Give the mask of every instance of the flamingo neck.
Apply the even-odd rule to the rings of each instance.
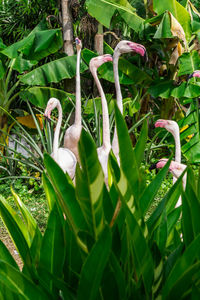
[[[174,138],[175,142],[175,161],[179,163],[181,163],[181,148],[180,139],[180,135],[178,130],[177,130],[172,133],[172,134]]]
[[[116,50],[114,51],[113,60],[113,65],[114,77],[116,93],[116,98],[118,107],[120,110],[122,114],[123,112],[123,104],[121,90],[119,79],[118,67],[118,63],[120,55],[120,53]]]
[[[109,116],[107,102],[104,92],[99,79],[97,75],[97,70],[93,70],[92,73],[93,76],[97,86],[101,99],[102,107],[103,125],[103,145],[101,145],[105,148],[111,147],[110,136],[109,120]]]
[[[57,157],[58,150],[59,146],[59,137],[60,131],[62,120],[62,108],[60,103],[58,102],[57,106],[58,112],[58,119],[57,124],[55,130],[53,144],[53,156],[55,160]]]
[[[77,52],[77,56],[76,73],[76,98],[75,115],[75,124],[81,126],[81,93],[80,76],[80,62],[81,50],[80,48]]]

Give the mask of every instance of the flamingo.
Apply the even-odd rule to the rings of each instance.
[[[77,160],[73,152],[66,148],[59,148],[58,143],[59,145],[59,137],[62,120],[62,108],[60,102],[57,98],[50,98],[47,104],[47,106],[45,110],[44,116],[50,119],[52,110],[55,108],[59,109],[58,110],[58,119],[54,135],[53,144],[53,151],[51,155],[53,159],[57,162],[64,172],[67,172],[72,179],[74,178]]]
[[[82,41],[77,38],[75,39],[77,51],[76,77],[76,95],[75,116],[75,120],[73,125],[72,125],[66,130],[64,138],[64,148],[67,148],[73,152],[76,157],[76,159],[80,162],[78,150],[78,141],[79,141],[82,128],[81,119],[81,96],[80,75],[80,60],[82,45]]]
[[[174,161],[171,161],[169,168],[169,170],[173,175],[177,179],[178,179],[186,168],[187,166],[184,164],[179,163]],[[156,168],[163,168],[167,162],[169,160],[164,158],[160,160],[159,161],[156,165]],[[187,173],[185,173],[182,180],[183,185],[183,189],[185,190],[186,184]],[[178,206],[179,206],[177,202],[176,208]]]
[[[156,121],[155,125],[156,129],[158,127],[164,128],[172,134],[174,138],[175,144],[175,161],[179,163],[181,163],[181,147],[180,138],[179,127],[176,121],[160,119]]]
[[[139,54],[143,57],[147,55],[145,47],[143,45],[135,43],[130,41],[125,40],[121,40],[117,45],[114,50],[113,59],[113,67],[115,84],[116,94],[117,105],[121,112],[122,114],[123,112],[123,105],[122,96],[119,79],[118,68],[118,63],[120,55],[124,53],[134,52]],[[119,163],[119,148],[117,135],[116,124],[114,130],[114,135],[112,143],[112,149],[117,159],[118,163]]]
[[[155,127],[159,127],[164,128],[172,134],[174,138],[175,144],[175,162],[180,163],[181,163],[181,147],[180,138],[179,127],[176,121],[160,119],[156,121],[155,126]],[[181,197],[180,197],[177,203],[177,206],[180,206],[181,204]],[[173,183],[175,183],[177,179],[175,175],[173,177]]]
[[[193,73],[188,76],[188,80],[193,77],[197,77],[200,78],[200,70],[195,70]]]
[[[105,95],[99,79],[97,75],[97,69],[104,63],[110,61],[112,61],[112,56],[108,54],[92,58],[90,61],[89,67],[92,74],[96,83],[99,93],[101,97],[102,108],[103,124],[103,142],[101,147],[97,148],[97,150],[98,158],[101,164],[105,178],[106,185],[108,182],[108,171],[107,166],[108,160],[108,156],[111,149],[110,133],[109,122],[109,116],[107,103]]]

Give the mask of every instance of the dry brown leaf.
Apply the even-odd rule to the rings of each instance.
[[[174,36],[175,36],[182,40],[186,49],[187,46],[186,40],[185,33],[182,26],[181,25],[173,15],[169,12],[167,13],[169,14],[171,21],[171,31],[173,35]]]
[[[177,45],[174,50],[175,51],[173,51],[169,61],[169,64],[174,65],[175,65],[179,57],[180,56],[181,56],[183,52],[184,52],[180,42],[179,41]]]
[[[32,115],[26,115],[28,116],[18,117],[16,118],[19,123],[26,126],[27,127],[32,129],[36,129],[37,128],[36,126],[33,118]],[[43,125],[42,118],[40,114],[36,114],[37,119],[39,123],[41,129],[43,129]]]

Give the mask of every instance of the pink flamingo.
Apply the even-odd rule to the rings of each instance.
[[[174,138],[175,144],[175,161],[179,163],[181,163],[181,147],[180,138],[179,127],[176,121],[160,119],[156,121],[155,126],[155,127],[159,127],[164,128],[172,134]]]
[[[159,127],[164,128],[172,134],[174,138],[175,144],[175,162],[180,163],[181,163],[181,147],[180,138],[179,127],[176,121],[160,119],[156,121],[155,126],[155,127]],[[177,206],[181,205],[181,197],[180,197],[177,203]],[[173,177],[173,183],[175,183],[177,179],[175,175]]]
[[[75,155],[69,149],[65,148],[59,148],[59,137],[62,120],[62,108],[59,100],[55,98],[50,98],[47,104],[46,110],[45,111],[44,116],[50,119],[52,110],[55,108],[59,109],[58,110],[58,119],[54,135],[53,144],[53,151],[51,155],[53,159],[57,162],[64,172],[67,172],[72,179],[74,178],[76,166],[77,161]]]
[[[143,45],[135,43],[130,41],[125,40],[121,40],[117,45],[114,50],[113,59],[113,67],[115,84],[117,105],[121,112],[122,114],[123,112],[123,105],[122,96],[119,79],[118,66],[118,62],[121,55],[125,53],[134,52],[139,54],[143,57],[147,55],[145,47]],[[114,130],[114,135],[112,143],[112,149],[119,163],[119,148],[117,135],[116,126],[116,124]]]
[[[79,141],[82,128],[81,117],[81,95],[80,74],[80,60],[82,45],[81,41],[77,38],[75,39],[77,51],[76,77],[76,95],[75,116],[75,120],[73,125],[72,125],[66,130],[64,138],[64,148],[67,148],[73,152],[76,157],[76,158],[79,162],[78,144],[78,140]]]
[[[90,61],[89,67],[92,74],[96,83],[99,93],[101,97],[102,108],[103,124],[103,141],[102,146],[97,149],[98,157],[102,167],[105,178],[106,185],[108,182],[108,170],[107,166],[108,160],[108,156],[111,148],[110,133],[109,120],[109,116],[107,102],[102,86],[99,79],[97,75],[97,69],[104,63],[110,61],[112,61],[112,56],[108,54],[92,58]]]
[[[184,164],[179,163],[174,161],[171,161],[169,168],[169,170],[173,175],[177,179],[178,179],[186,168],[187,166]],[[169,160],[164,158],[160,160],[159,161],[156,165],[156,168],[163,168],[167,162]],[[186,185],[186,183],[187,173],[185,173],[182,180],[183,184],[183,189],[185,189]],[[182,205],[178,201],[176,206]]]

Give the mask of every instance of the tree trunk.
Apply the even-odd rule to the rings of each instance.
[[[61,1],[62,11],[62,18],[63,32],[64,48],[64,52],[68,55],[70,56],[74,55],[73,44],[73,26],[71,12],[69,8],[69,0],[63,0]]]
[[[103,55],[104,50],[103,49],[103,43],[104,39],[103,30],[103,26],[100,24],[98,24],[98,31],[96,35],[95,36],[95,47],[94,47],[95,49],[99,55]]]

